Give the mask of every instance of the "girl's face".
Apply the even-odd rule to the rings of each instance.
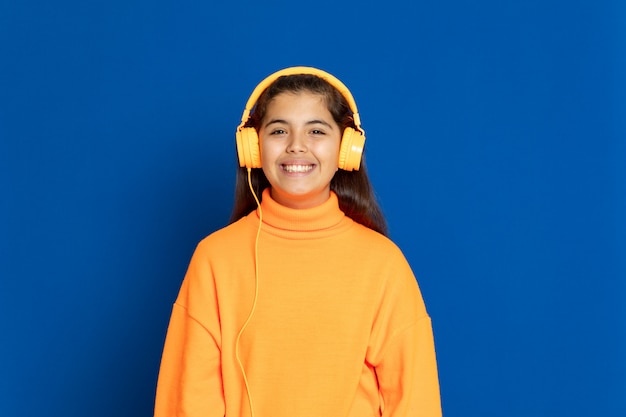
[[[330,183],[338,167],[339,151],[342,132],[329,111],[322,96],[308,92],[282,93],[273,98],[267,105],[265,116],[259,129],[260,149],[262,168],[271,186],[271,196],[276,202],[287,207],[300,209],[314,207],[326,201],[330,195]]]

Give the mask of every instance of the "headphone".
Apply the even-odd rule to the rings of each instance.
[[[241,167],[252,168],[261,168],[259,140],[256,129],[252,127],[244,127],[248,121],[252,110],[260,96],[272,83],[282,76],[301,74],[306,74],[318,76],[327,82],[341,93],[348,103],[349,107],[353,114],[355,128],[346,127],[342,135],[338,164],[339,168],[347,171],[358,170],[360,166],[365,140],[365,133],[361,126],[360,119],[354,98],[346,86],[338,79],[332,75],[322,70],[310,67],[297,66],[284,69],[270,75],[258,84],[247,101],[242,117],[241,122],[236,131],[236,140],[239,163]]]

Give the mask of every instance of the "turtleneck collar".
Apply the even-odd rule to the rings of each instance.
[[[281,205],[271,198],[270,191],[267,187],[263,192],[261,204],[263,222],[262,229],[272,234],[292,238],[308,238],[321,237],[338,232],[351,225],[352,221],[339,208],[338,196],[332,190],[328,200],[320,205],[309,209],[293,209]],[[247,216],[249,220],[253,220],[255,225],[258,225],[259,213],[258,209]]]

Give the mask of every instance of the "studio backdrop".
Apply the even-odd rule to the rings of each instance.
[[[365,153],[369,172],[390,227],[390,234],[412,264],[433,321],[445,417],[623,417],[626,413],[626,8],[621,1],[368,1],[270,2],[78,1],[4,0],[0,6],[0,415],[8,417],[151,416],[160,357],[171,309],[192,252],[201,238],[227,224],[232,204],[236,164],[235,133],[246,100],[257,82],[276,70],[293,65],[315,66],[334,74],[349,87],[357,102],[367,137]]]

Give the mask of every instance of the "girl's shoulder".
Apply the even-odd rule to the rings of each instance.
[[[368,253],[377,253],[396,258],[404,258],[404,255],[398,245],[390,238],[361,224],[354,222],[354,226],[352,230],[353,235],[352,239],[358,248]]]
[[[205,237],[199,242],[197,250],[206,251],[215,251],[228,250],[233,247],[241,246],[244,241],[254,234],[255,230],[247,220],[247,216],[242,218],[211,233]]]

